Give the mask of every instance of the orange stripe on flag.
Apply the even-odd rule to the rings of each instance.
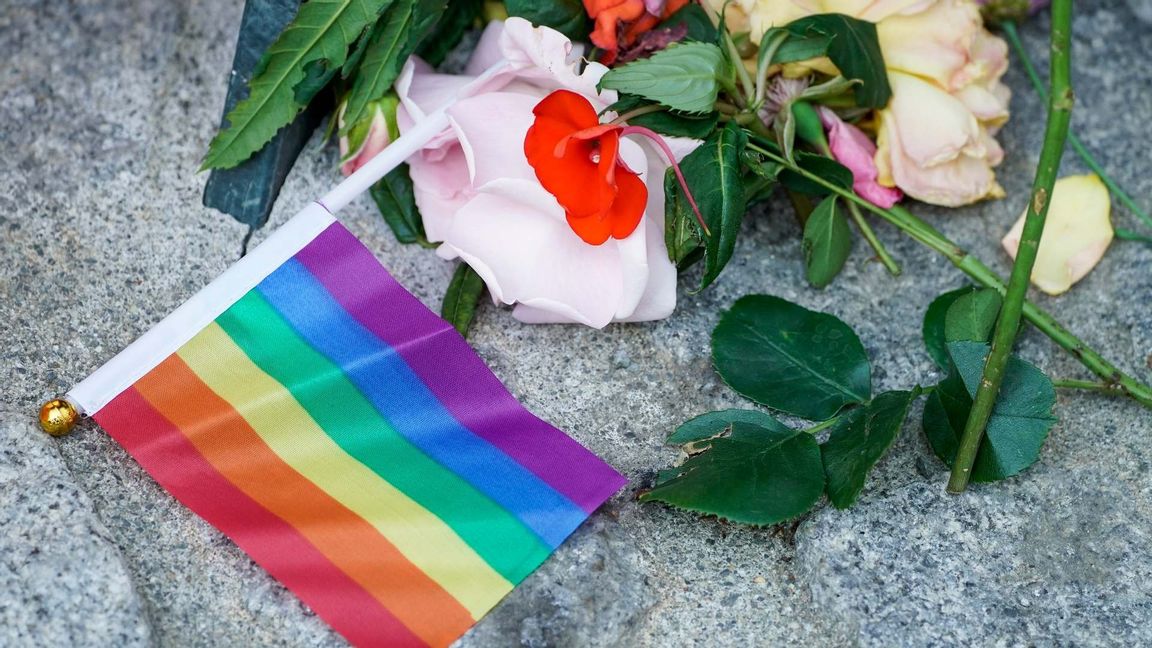
[[[173,354],[134,385],[148,402],[179,428],[208,461],[231,482],[261,505],[293,526],[337,566],[368,591],[421,639],[436,646],[450,644],[474,623],[469,613],[448,593],[416,567],[366,521],[356,515],[281,460],[234,409],[207,386],[179,357]]]

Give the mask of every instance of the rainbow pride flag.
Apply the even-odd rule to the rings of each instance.
[[[354,645],[447,645],[460,636],[540,564],[594,510],[625,483],[623,477],[569,437],[522,407],[456,332],[397,283],[362,244],[319,205],[313,205],[67,395],[93,417],[171,494],[227,535]]]

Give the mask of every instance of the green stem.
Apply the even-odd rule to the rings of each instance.
[[[1152,228],[1152,216],[1138,206],[1132,197],[1120,187],[1102,167],[1073,132],[1068,133],[1068,143],[1088,168],[1098,176],[1113,195],[1147,226]],[[1020,61],[1034,89],[1044,102],[1048,102],[1048,94],[1020,37],[1015,24],[1011,22],[1004,22],[1001,27],[1017,57]]]
[[[834,425],[840,418],[838,416],[802,430],[802,432],[814,435]]]
[[[878,258],[892,276],[898,276],[902,273],[899,265],[876,235],[874,231],[861,212],[859,206],[852,202],[847,202],[849,212],[860,230],[862,235],[875,252]]]
[[[982,286],[996,290],[1003,296],[1006,291],[1006,285],[1002,278],[986,265],[953,242],[930,225],[899,205],[886,209],[876,205],[810,171],[790,162],[767,149],[750,141],[748,148],[806,178],[883,219],[913,239],[947,258],[952,264]],[[1123,372],[1063,326],[1053,316],[1027,300],[1023,307],[1024,318],[1103,380],[1107,384],[1114,385],[1117,391],[1152,409],[1152,388]]]
[[[721,25],[722,17],[718,12],[707,3],[701,3],[709,17],[714,27],[722,31],[724,44],[732,64],[735,69],[744,93],[742,96],[737,92],[731,92],[739,105],[746,107],[755,100],[755,87],[752,78],[744,67],[738,50],[728,31]],[[728,85],[722,81],[721,85]]]
[[[1116,385],[1107,383],[1075,379],[1053,379],[1052,382],[1054,387],[1061,389],[1077,389],[1082,390],[1095,391],[1110,395],[1123,395],[1122,391],[1118,390]]]
[[[1017,335],[1033,268],[1037,257],[1049,205],[1068,133],[1073,100],[1070,78],[1070,61],[1072,0],[1053,0],[1052,5],[1050,87],[1045,134],[1021,237],[1004,300],[993,334],[991,346],[964,430],[960,439],[947,488],[950,493],[960,493],[966,489],[977,454],[998,395]]]

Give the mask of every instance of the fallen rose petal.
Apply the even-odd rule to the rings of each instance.
[[[1086,275],[1100,261],[1113,239],[1113,230],[1110,218],[1110,198],[1107,188],[1095,174],[1060,178],[1055,184],[1031,280],[1037,288],[1051,295],[1061,295]],[[1001,242],[1004,248],[1014,260],[1018,250],[1025,219],[1023,214]]]

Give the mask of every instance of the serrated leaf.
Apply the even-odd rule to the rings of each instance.
[[[946,349],[945,323],[948,310],[957,299],[976,290],[975,286],[967,286],[941,294],[932,301],[926,310],[922,326],[922,334],[927,352],[939,368],[946,370],[951,366],[951,360]]]
[[[821,447],[829,500],[836,508],[843,509],[850,507],[857,499],[865,484],[868,473],[888,450],[898,436],[911,404],[921,392],[918,387],[911,391],[893,391],[880,394],[863,407],[853,409],[841,415],[830,429],[829,438]]]
[[[690,442],[690,457],[682,465],[661,472],[659,484],[639,497],[642,502],[659,501],[683,509],[716,516],[735,522],[757,525],[770,525],[796,517],[807,511],[819,500],[824,488],[824,478],[818,445],[812,435],[788,428],[775,419],[765,415],[757,418],[762,424],[734,421],[723,436]]]
[[[393,0],[311,0],[302,4],[296,17],[267,51],[257,73],[249,84],[250,94],[227,115],[228,127],[221,130],[212,141],[201,169],[234,167],[245,160],[262,147],[283,127],[291,122],[312,97],[298,94],[297,87],[311,76],[312,81],[305,84],[314,94],[317,74],[321,69],[329,78],[339,71],[346,59],[349,47]]]
[[[851,171],[846,167],[832,159],[818,155],[800,152],[795,155],[796,163],[807,171],[843,189],[852,190],[853,184],[853,176]],[[789,169],[783,169],[779,174],[780,182],[791,190],[801,193],[813,195],[826,195],[830,193],[829,189],[804,176]]]
[[[945,342],[965,341],[989,342],[1002,304],[1002,297],[995,290],[984,288],[959,296],[948,309],[945,319]]]
[[[822,201],[809,216],[804,227],[802,246],[807,278],[810,284],[817,288],[824,288],[837,276],[845,264],[852,247],[852,237],[848,222],[838,208],[836,196],[829,196]]]
[[[1000,480],[1019,473],[1035,462],[1051,428],[1056,420],[1052,413],[1055,397],[1055,391],[1050,380],[1036,367],[1012,355],[1008,362],[1003,381],[971,474],[972,482],[987,482]],[[948,343],[947,348],[955,366],[949,377],[939,384],[926,403],[923,418],[923,428],[933,450],[947,465],[951,466],[982,374],[989,347],[986,343],[962,341]]]
[[[665,201],[665,241],[669,259],[679,267],[701,248],[703,236],[694,212],[686,199],[673,170],[669,168],[666,172],[664,181]]]
[[[892,95],[876,30],[875,24],[836,13],[807,16],[790,23],[785,27],[792,33],[802,37],[828,37],[827,54],[845,78],[861,80],[862,85],[856,89],[856,100],[858,105],[874,108],[884,108]]]
[[[780,298],[767,295],[750,295],[740,299],[721,318],[712,335],[712,354],[715,367],[725,382],[738,393],[762,405],[811,420],[828,420],[846,405],[867,402],[871,395],[870,365],[864,347],[850,327],[834,316],[809,310]]]
[[[481,277],[467,263],[459,263],[447,289],[442,303],[441,316],[457,330],[461,335],[466,337],[471,323],[475,315],[477,303],[485,291],[485,285]]]
[[[590,32],[590,21],[581,0],[551,0],[544,2],[537,0],[506,0],[504,4],[510,16],[522,17],[536,25],[551,27],[575,41],[585,40]]]
[[[384,219],[400,243],[409,244],[415,243],[425,246],[431,245],[426,238],[421,215],[415,201],[413,184],[410,177],[407,164],[401,164],[371,187],[370,194]]]
[[[448,3],[446,11],[437,21],[430,34],[424,38],[417,49],[417,54],[432,66],[439,66],[445,58],[461,41],[463,36],[481,15],[483,8],[484,0],[453,0]]]
[[[696,139],[704,139],[715,130],[719,120],[719,114],[715,111],[705,114],[688,114],[665,110],[661,110],[628,118],[628,124],[645,127],[663,135]],[[643,98],[629,95],[622,95],[617,102],[605,109],[621,115],[640,107],[653,104]]]
[[[610,70],[601,78],[600,87],[643,97],[672,109],[690,113],[710,113],[714,111],[724,59],[721,50],[713,44],[696,42],[683,42],[673,44],[647,58],[638,60]]]
[[[395,0],[383,14],[375,27],[353,81],[347,100],[344,117],[345,130],[365,118],[369,103],[382,97],[393,85],[407,59],[414,51],[444,9],[445,0]]]
[[[740,160],[746,141],[743,131],[732,121],[723,128],[715,132],[700,146],[682,160],[680,166],[709,230],[709,234],[705,237],[705,266],[699,290],[703,290],[717,278],[732,256],[746,207]]]

